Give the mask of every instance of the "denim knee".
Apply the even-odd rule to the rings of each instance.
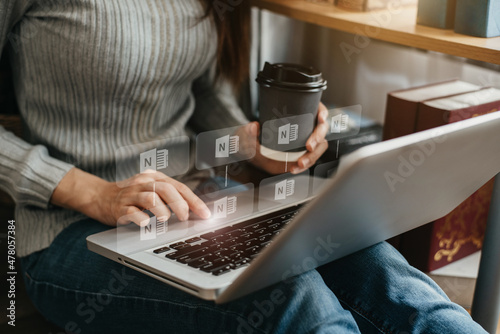
[[[481,333],[481,328],[474,322],[463,308],[451,302],[441,288],[424,273],[409,265],[402,255],[390,245],[384,242],[373,246],[322,267],[318,269],[326,283],[338,297],[342,304],[356,314],[355,318],[363,318],[373,325],[377,331],[387,333],[452,333],[457,323],[461,323],[462,327]],[[432,331],[433,327],[442,331]],[[450,329],[443,332],[446,327]]]
[[[350,312],[343,309],[336,297],[325,284],[322,278],[316,270],[312,270],[279,283],[246,297],[236,303],[244,302],[248,306],[243,313],[238,316],[238,333],[256,333],[260,331],[268,333],[360,333]]]

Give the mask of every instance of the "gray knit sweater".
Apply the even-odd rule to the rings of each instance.
[[[26,127],[26,137],[23,141],[0,127],[0,187],[8,192],[16,202],[17,256],[24,256],[47,247],[60,232],[71,223],[83,218],[81,214],[53,206],[49,203],[52,192],[67,172],[75,166],[110,181],[115,181],[115,153],[121,147],[158,140],[168,145],[168,139],[191,134],[190,128],[200,131],[233,126],[245,122],[245,117],[232,98],[219,87],[214,87],[210,74],[215,60],[217,38],[213,21],[199,19],[204,14],[200,0],[0,0],[0,49],[7,44],[13,71],[16,96],[22,117]]]

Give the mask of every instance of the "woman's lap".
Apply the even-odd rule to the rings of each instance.
[[[47,249],[21,259],[28,292],[34,303],[45,317],[69,332],[80,333],[146,332],[191,333],[291,333],[309,332],[322,333],[359,333],[358,325],[363,332],[409,333],[414,332],[438,333],[453,332],[453,321],[473,333],[480,332],[480,327],[474,324],[463,309],[449,301],[441,290],[423,274],[409,266],[399,253],[387,244],[383,243],[254,293],[231,303],[217,305],[210,301],[202,300],[87,250],[85,237],[109,228],[90,219],[73,224],[62,232]]]
[[[107,229],[104,225],[91,220],[87,220],[70,225],[56,238],[49,248],[21,259],[27,290],[35,305],[46,318],[69,332],[96,333],[131,332],[206,333],[300,333],[316,328],[321,334],[320,327],[337,328],[338,330],[352,328],[351,332],[358,332],[350,312],[343,310],[333,294],[323,283],[320,275],[315,270],[290,280],[285,284],[274,285],[231,303],[220,305],[200,299],[87,250],[85,236]]]

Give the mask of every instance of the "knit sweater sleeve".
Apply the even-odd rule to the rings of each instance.
[[[249,122],[237,102],[235,96],[234,91],[228,83],[223,81],[218,82],[214,82],[213,69],[208,71],[193,83],[193,91],[196,101],[196,105],[193,117],[191,119],[190,124],[193,129],[199,132],[232,127],[245,124]]]
[[[51,157],[46,147],[41,145],[31,145],[0,126],[0,188],[7,192],[17,204],[26,205],[32,205],[43,208],[47,208],[53,191],[64,176],[73,166]],[[1,0],[0,5],[0,53],[8,42],[15,43],[22,43],[23,36],[19,36],[12,31],[13,27],[21,21],[24,14],[31,4],[32,0]]]

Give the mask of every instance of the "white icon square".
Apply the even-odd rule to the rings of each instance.
[[[232,154],[238,153],[239,149],[239,136],[233,136],[227,135],[216,139],[215,146],[215,157],[218,158],[227,158]]]
[[[148,225],[140,227],[140,240],[153,240],[157,238],[157,236],[166,233],[166,222],[164,221],[158,221],[157,216],[152,216],[154,217],[151,217]]]
[[[339,114],[337,115],[332,117],[331,122],[331,127],[330,132],[333,133],[340,133],[348,129],[349,116],[345,114]]]
[[[140,154],[140,173],[144,173],[146,170],[150,169],[154,170],[163,169],[168,167],[168,150],[166,149],[159,150],[153,149],[146,152]]]
[[[295,180],[288,180],[286,179],[275,184],[275,200],[283,200],[290,196],[294,195],[295,185]]]
[[[214,202],[213,217],[213,218],[217,219],[218,218],[225,218],[229,215],[235,213],[237,208],[237,197],[234,196],[230,197],[225,197],[220,199]]]
[[[297,140],[298,136],[298,124],[291,124],[289,123],[278,128],[278,144],[282,145],[284,144],[288,144],[293,141]]]

